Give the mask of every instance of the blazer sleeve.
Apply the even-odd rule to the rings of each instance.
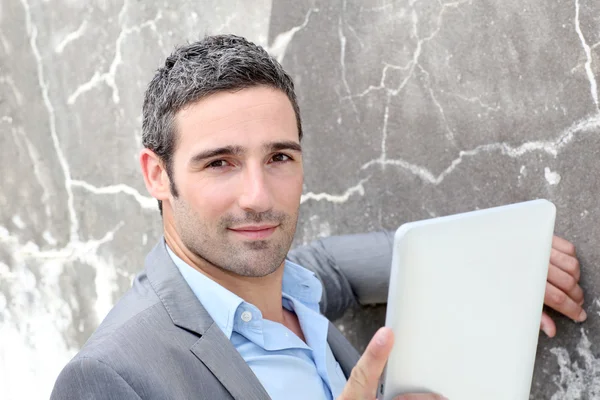
[[[366,305],[385,303],[387,298],[392,255],[393,238],[394,232],[381,231],[371,233],[337,236],[319,239],[307,245],[299,247],[291,251],[288,255],[289,260],[313,271],[323,284],[323,294],[321,302],[321,312],[330,319],[340,318],[348,308],[357,304]]]
[[[106,364],[91,358],[77,358],[68,363],[58,377],[51,395],[51,400],[77,400],[81,399],[92,400],[140,400],[141,398],[133,389],[116,371]]]

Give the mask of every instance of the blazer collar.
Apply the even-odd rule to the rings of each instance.
[[[179,327],[196,333],[202,336],[213,323],[213,320],[198,300],[184,279],[168,254],[164,239],[161,237],[159,241],[148,254],[145,261],[145,267],[148,279],[151,285],[167,311],[174,324]]]
[[[327,340],[333,354],[341,368],[346,378],[349,379],[352,370],[360,358],[360,355],[355,348],[335,326],[330,322],[329,324]]]

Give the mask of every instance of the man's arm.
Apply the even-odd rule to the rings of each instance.
[[[321,303],[321,312],[330,319],[335,319],[341,316],[350,307],[360,303],[361,305],[385,303],[387,299],[392,253],[393,232],[382,231],[372,233],[336,236],[319,239],[305,246],[299,247],[291,251],[288,255],[289,260],[313,271],[322,282],[324,291]]]
[[[81,399],[94,400],[142,400],[129,384],[115,371],[109,366],[99,361],[89,358],[79,358],[68,363],[57,379],[55,386],[51,395],[51,400],[77,400]]]

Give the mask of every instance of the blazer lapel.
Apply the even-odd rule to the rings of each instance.
[[[348,379],[352,370],[358,361],[360,355],[354,347],[330,321],[328,332],[328,342],[333,354],[347,379]]]
[[[245,361],[216,324],[213,324],[196,343],[192,346],[191,350],[211,371],[236,400],[265,400],[270,399],[269,395],[254,374]]]
[[[191,347],[191,351],[215,376],[236,400],[271,400],[263,386],[235,348],[214,322],[184,279],[168,254],[163,238],[159,242],[150,252],[146,258],[146,269],[148,280],[176,326],[200,335],[199,340]]]

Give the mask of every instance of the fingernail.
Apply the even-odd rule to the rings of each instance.
[[[549,337],[550,336],[546,325],[542,320],[542,322],[540,327],[541,329],[544,333],[545,334]]]
[[[577,321],[582,322],[586,320],[587,318],[587,312],[586,314],[585,310],[582,310],[577,319]]]
[[[377,331],[375,339],[376,344],[380,346],[384,346],[388,343],[389,339],[389,331],[386,329],[381,328]]]

